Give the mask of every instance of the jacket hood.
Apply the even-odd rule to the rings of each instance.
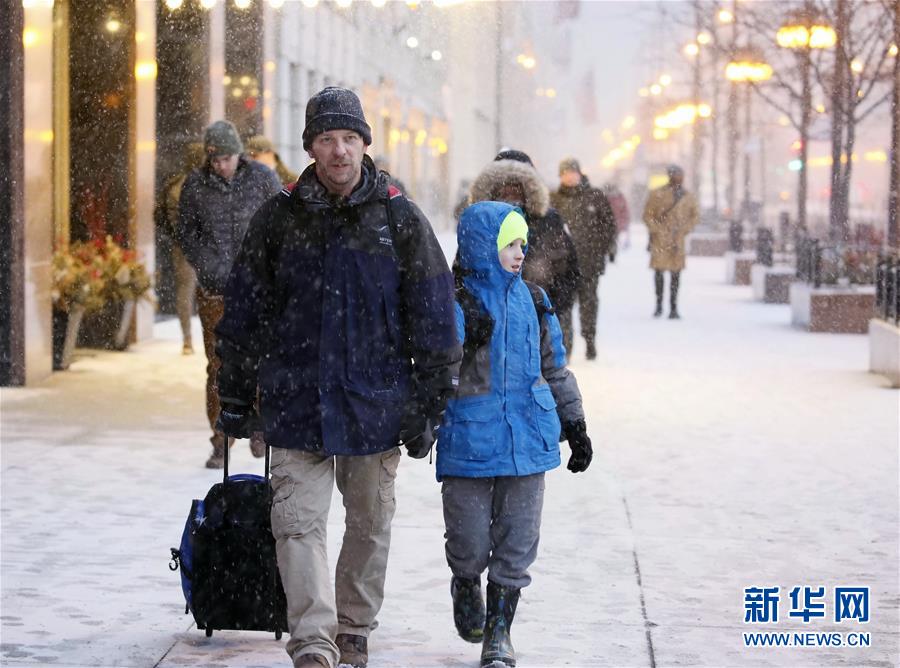
[[[475,180],[470,189],[469,202],[473,204],[478,202],[495,200],[500,188],[505,184],[510,182],[517,183],[522,187],[525,197],[524,207],[527,214],[533,216],[544,216],[549,208],[549,192],[536,170],[530,165],[514,160],[505,159],[492,162],[486,166]]]
[[[500,262],[497,249],[497,240],[503,221],[512,210],[522,213],[521,209],[505,203],[490,201],[474,203],[462,212],[457,232],[459,263],[464,275],[486,280],[501,285],[518,276],[504,270]]]

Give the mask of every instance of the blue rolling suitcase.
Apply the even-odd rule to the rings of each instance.
[[[224,482],[215,484],[203,500],[193,499],[179,548],[171,548],[170,570],[181,570],[181,583],[186,604],[185,613],[191,612],[199,629],[204,629],[208,638],[215,630],[252,630],[273,632],[278,640],[287,629],[286,601],[276,560],[275,541],[271,531],[270,516],[272,496],[269,480],[269,447],[265,451],[265,476],[248,474],[228,475],[229,448],[225,447]]]

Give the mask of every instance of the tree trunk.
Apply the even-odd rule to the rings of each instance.
[[[842,168],[841,157],[844,152],[844,133],[847,115],[844,107],[846,98],[847,76],[847,59],[845,55],[847,30],[847,21],[846,0],[836,0],[836,19],[834,28],[836,33],[835,58],[831,98],[832,114],[832,159],[829,228],[829,237],[833,242],[843,237],[843,228],[845,221],[841,219],[844,208],[841,199],[842,191]]]
[[[900,52],[894,56],[892,105],[891,114],[892,121],[891,154],[888,211],[888,225],[887,236],[888,246],[896,250],[900,250],[900,194]],[[895,0],[893,4],[894,44],[900,47],[900,0]]]
[[[805,232],[807,228],[808,171],[808,153],[809,129],[811,118],[812,97],[810,75],[811,64],[810,60],[811,56],[809,48],[804,48],[800,54],[801,59],[802,89],[800,135],[800,160],[801,166],[798,175],[797,228]]]

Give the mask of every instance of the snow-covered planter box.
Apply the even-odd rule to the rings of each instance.
[[[756,261],[756,253],[748,251],[737,253],[731,251],[725,252],[726,270],[726,283],[736,285],[751,285],[751,270],[753,265]]]
[[[869,333],[870,371],[887,377],[891,383],[891,387],[900,388],[900,329],[894,324],[878,318],[874,318],[869,321]]]
[[[790,301],[792,312],[792,324],[812,332],[839,333],[858,333],[863,334],[868,331],[869,321],[874,310],[875,298],[875,286],[822,286],[817,288],[803,281],[794,281],[790,287]]]
[[[795,277],[795,270],[791,267],[786,265],[768,266],[756,263],[751,266],[751,280],[754,299],[765,303],[786,304],[790,302],[790,286]]]
[[[729,238],[727,233],[721,232],[694,232],[687,236],[687,248],[688,255],[695,256],[720,257],[724,255],[729,249]]]

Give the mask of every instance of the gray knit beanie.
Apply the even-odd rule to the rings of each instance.
[[[235,127],[230,121],[220,120],[213,123],[206,128],[204,136],[204,150],[208,156],[229,155],[242,154],[244,149],[241,139]]]
[[[339,87],[327,87],[311,97],[307,104],[306,111],[306,126],[302,135],[304,149],[308,150],[316,136],[329,130],[342,129],[352,130],[360,134],[368,147],[372,142],[371,128],[366,122],[360,100],[351,90]]]

